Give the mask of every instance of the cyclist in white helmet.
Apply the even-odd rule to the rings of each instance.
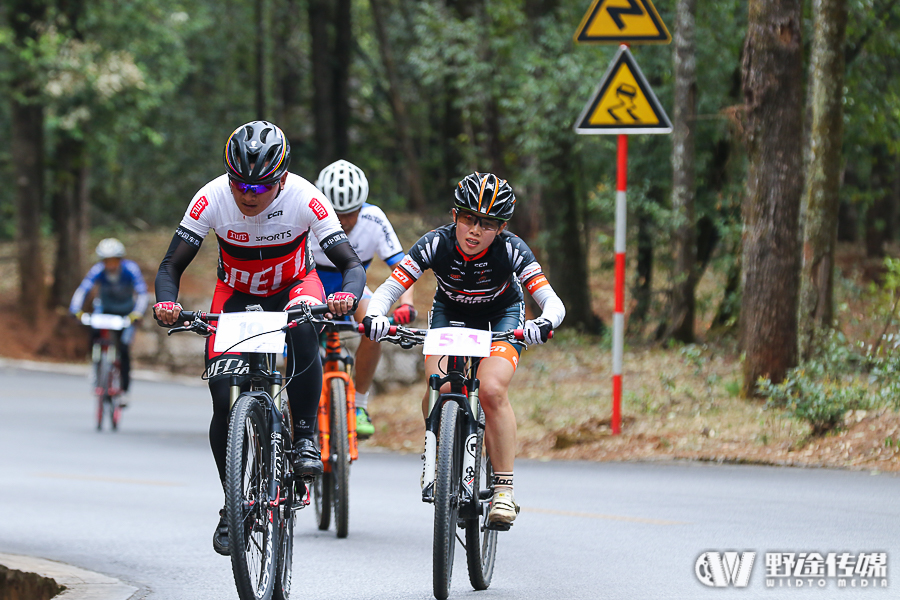
[[[147,287],[139,267],[135,262],[124,258],[126,253],[124,245],[116,238],[105,238],[96,247],[96,254],[100,261],[93,265],[73,295],[69,309],[71,313],[80,319],[83,312],[85,299],[88,293],[96,286],[98,291],[93,303],[95,312],[128,316],[133,323],[142,317],[148,305],[149,297]],[[134,325],[123,331],[119,339],[119,354],[121,361],[121,383],[123,393],[127,394],[130,383],[130,354],[129,349],[134,337]]]
[[[376,254],[392,268],[403,259],[405,254],[390,222],[380,208],[366,202],[369,188],[367,178],[361,169],[345,160],[338,160],[321,170],[315,185],[328,197],[334,207],[342,227],[366,270]],[[357,417],[357,433],[360,438],[367,438],[375,432],[367,411],[374,376],[381,354],[381,345],[362,336],[355,358],[356,371],[355,378]],[[327,294],[341,290],[341,274],[320,249],[318,244],[312,243],[317,271]],[[399,306],[393,313],[394,322],[407,325],[417,317],[411,288],[398,298]],[[367,286],[355,314],[356,321],[361,321],[366,313],[372,293]]]

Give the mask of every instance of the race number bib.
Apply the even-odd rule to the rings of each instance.
[[[477,357],[489,357],[491,346],[491,331],[456,327],[445,327],[428,330],[423,348],[423,354],[433,356],[437,355]]]
[[[282,353],[285,342],[285,333],[280,330],[287,322],[287,312],[237,312],[221,314],[218,320],[214,348],[214,352],[241,352]]]

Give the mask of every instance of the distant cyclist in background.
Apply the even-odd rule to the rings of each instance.
[[[135,262],[124,258],[126,253],[124,245],[116,238],[105,238],[96,247],[96,254],[100,260],[89,271],[73,295],[69,309],[79,320],[84,312],[84,302],[87,295],[96,285],[98,292],[94,299],[92,312],[128,316],[133,324],[123,331],[119,339],[119,349],[122,393],[127,394],[130,383],[130,346],[133,340],[135,331],[133,323],[142,317],[148,305],[149,298],[148,290],[140,269]]]
[[[361,169],[345,160],[339,160],[327,166],[320,172],[316,185],[331,201],[342,227],[363,265],[367,270],[376,253],[389,267],[393,267],[403,259],[405,254],[389,220],[381,209],[366,202],[369,189],[367,178]],[[355,358],[355,380],[358,436],[363,439],[370,437],[375,431],[367,410],[370,390],[381,353],[381,344],[362,337]],[[312,247],[317,271],[327,294],[341,291],[342,275],[315,242]],[[411,288],[398,297],[400,305],[393,313],[394,323],[407,324],[415,320],[417,315],[413,303],[413,292]],[[367,286],[355,314],[356,321],[361,321],[366,313],[372,293]]]

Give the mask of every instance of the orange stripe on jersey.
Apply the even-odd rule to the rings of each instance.
[[[541,274],[535,277],[534,277],[526,283],[526,289],[532,294],[537,290],[549,284],[547,280],[545,275]]]
[[[497,341],[492,344],[491,349],[490,356],[502,358],[508,361],[516,370],[519,357],[519,354],[513,345],[505,341]]]
[[[395,267],[391,274],[391,277],[406,289],[408,289],[412,286],[415,281],[412,276],[408,274],[405,270],[398,266],[399,267]]]

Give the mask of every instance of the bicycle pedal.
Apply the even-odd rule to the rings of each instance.
[[[505,523],[491,522],[486,525],[482,527],[482,531],[488,530],[503,531],[509,531],[513,524],[514,523]]]

